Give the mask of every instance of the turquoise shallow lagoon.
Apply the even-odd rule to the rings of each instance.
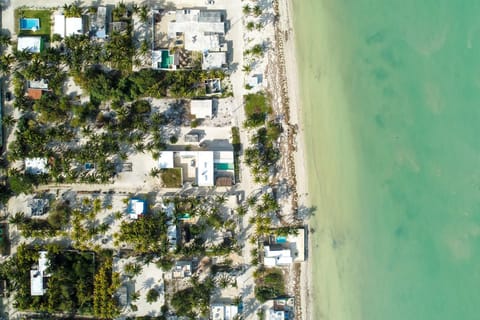
[[[390,320],[419,319],[425,320],[480,319],[480,1],[414,0],[293,0],[304,125],[309,169],[309,193],[311,201],[317,208],[313,221],[312,263],[314,288],[314,319]]]

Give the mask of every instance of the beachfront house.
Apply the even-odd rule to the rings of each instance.
[[[225,13],[222,11],[193,9],[183,9],[175,11],[175,20],[169,21],[167,36],[176,47],[183,46],[184,50],[199,52],[202,54],[202,69],[207,70],[225,68],[227,65],[227,54],[228,48],[224,39],[226,30],[225,25]]]
[[[265,315],[267,320],[289,320],[294,319],[295,312],[294,309],[295,303],[294,298],[290,297],[285,297],[287,298],[282,298],[271,300],[266,303],[268,308]]]
[[[215,186],[215,182],[218,181],[225,182],[221,179],[217,179],[221,177],[230,177],[231,181],[234,181],[234,156],[233,151],[162,151],[160,155],[158,165],[160,169],[169,169],[176,168],[180,169],[183,183],[190,182],[195,184],[200,187],[208,187]]]
[[[38,36],[19,36],[17,42],[17,50],[20,51],[25,51],[23,50],[33,53],[40,53],[43,49],[44,45],[42,37]]]
[[[143,216],[146,212],[147,208],[147,201],[139,198],[132,198],[128,200],[127,215],[128,213],[130,219],[135,220]]]
[[[45,294],[47,289],[46,284],[47,278],[50,276],[47,271],[49,264],[49,260],[47,257],[47,251],[39,251],[39,257],[38,264],[33,267],[30,271],[30,278],[31,296],[41,296]]]
[[[304,228],[297,228],[295,234],[290,234],[286,236],[278,236],[272,235],[264,244],[264,266],[268,267],[287,266],[295,262],[301,262],[305,260],[305,233]]]

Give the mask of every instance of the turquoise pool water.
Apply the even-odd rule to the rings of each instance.
[[[37,18],[21,18],[20,21],[20,29],[23,30],[30,30],[34,29],[34,28],[38,30],[40,27],[40,20]]]

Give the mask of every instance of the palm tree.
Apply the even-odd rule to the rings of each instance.
[[[148,10],[147,5],[146,7],[145,5],[140,8],[140,18],[141,22],[146,23],[147,23],[148,19]]]
[[[249,15],[251,11],[251,9],[248,4],[247,4],[243,6],[242,11],[244,15]]]
[[[254,15],[258,17],[259,16],[262,14],[262,10],[260,6],[258,5],[256,5],[253,9],[253,11]]]
[[[224,273],[217,278],[217,283],[220,288],[223,289],[227,288],[230,283],[231,283],[231,279],[229,275]]]
[[[18,212],[13,215],[13,216],[9,218],[9,223],[15,225],[19,225],[23,224],[26,220],[25,215],[23,212]]]
[[[14,126],[16,122],[15,118],[11,115],[5,115],[1,120],[3,125],[7,127],[10,127]]]
[[[11,44],[11,40],[10,36],[9,36],[5,34],[0,34],[0,46],[7,46]]]
[[[242,70],[243,72],[250,73],[252,70],[252,68],[250,64],[247,64],[243,66]]]
[[[252,31],[254,29],[255,25],[255,23],[251,21],[247,23],[246,27],[248,31]]]

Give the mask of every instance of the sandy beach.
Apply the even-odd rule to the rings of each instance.
[[[294,20],[292,8],[292,0],[281,0],[278,7],[279,19],[277,26],[277,48],[281,62],[281,72],[279,85],[283,86],[288,96],[282,102],[284,106],[288,104],[288,124],[290,130],[294,130],[289,145],[292,150],[288,150],[292,156],[289,161],[294,163],[286,163],[286,169],[284,163],[284,169],[288,171],[292,169],[287,167],[294,165],[292,172],[296,189],[293,195],[293,211],[296,207],[298,213],[296,218],[298,223],[304,224],[308,231],[308,218],[310,205],[308,199],[308,179],[305,155],[306,150],[305,145],[305,139],[303,127],[303,118],[300,95],[299,93],[300,81],[296,56],[296,50],[295,33],[293,27]],[[311,293],[311,260],[307,259],[306,262],[301,263],[299,269],[300,279],[292,279],[292,281],[299,281],[299,283],[294,283],[295,293],[300,293],[300,304],[297,310],[297,315],[298,319],[314,319],[310,307],[314,304]],[[307,257],[310,257],[310,237],[308,237],[309,241],[307,245]]]

